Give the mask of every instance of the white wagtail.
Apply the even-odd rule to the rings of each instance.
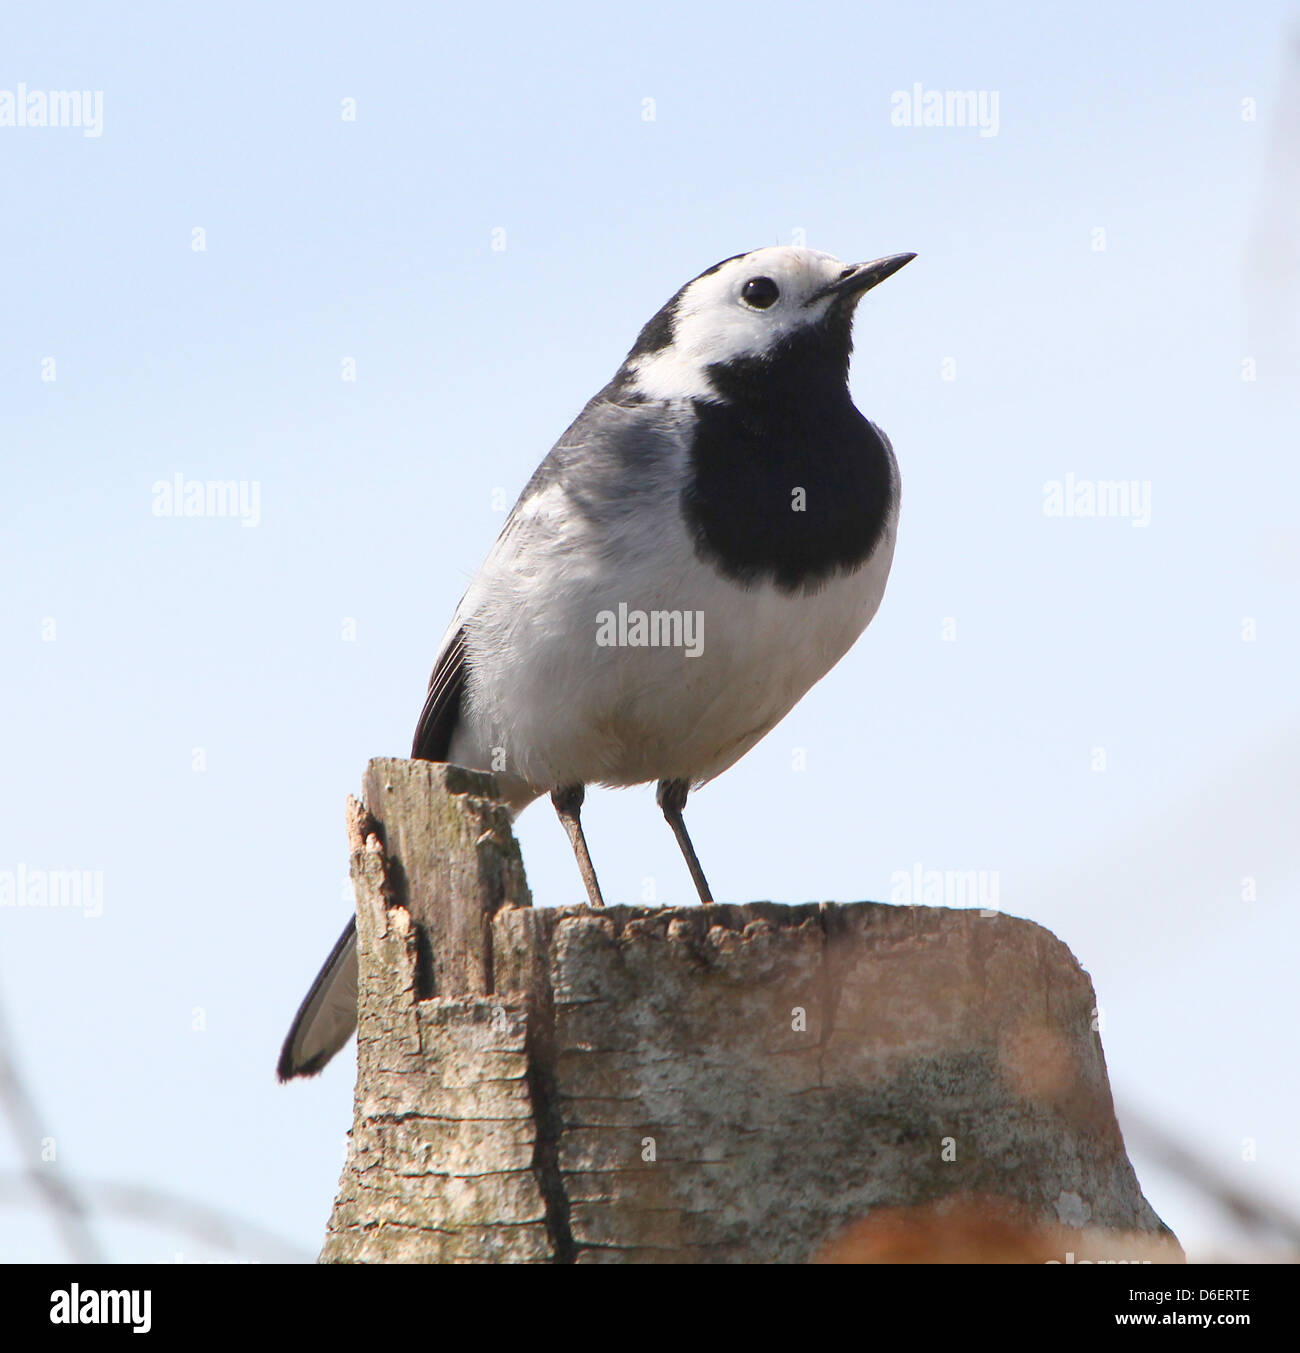
[[[688,791],[726,770],[769,732],[858,639],[881,603],[894,549],[901,482],[890,442],[852,403],[847,387],[853,315],[860,297],[915,257],[905,252],[855,266],[801,247],[768,247],[722,261],[688,283],[646,324],[612,381],[591,400],[534,473],[442,638],[411,756],[492,771],[512,813],[548,792],[570,838],[591,905],[604,905],[579,819],[586,783],[623,787],[656,780],[658,803],[675,834],[702,902],[712,897],[682,817]],[[350,922],[298,1011],[278,1062],[281,1079],[318,1072],[347,1039],[356,1025],[356,938]]]

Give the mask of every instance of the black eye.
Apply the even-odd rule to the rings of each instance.
[[[775,303],[780,295],[779,287],[770,277],[760,276],[751,279],[745,283],[741,294],[746,303],[757,309],[766,309]]]

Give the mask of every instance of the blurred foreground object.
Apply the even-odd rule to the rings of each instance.
[[[1128,1232],[1089,1227],[1044,1224],[1031,1207],[998,1197],[953,1195],[936,1202],[907,1207],[880,1208],[852,1226],[817,1255],[817,1262],[836,1264],[995,1264],[1018,1263],[1100,1264],[1182,1263],[1184,1253],[1172,1234],[1143,1230]]]

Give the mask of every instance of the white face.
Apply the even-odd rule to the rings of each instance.
[[[650,398],[707,398],[711,390],[706,369],[710,364],[762,355],[794,332],[823,320],[834,299],[830,294],[813,301],[818,292],[853,272],[855,267],[825,253],[801,247],[779,246],[760,249],[731,260],[689,284],[679,298],[673,322],[674,341],[664,349],[635,357],[630,364],[638,391]]]

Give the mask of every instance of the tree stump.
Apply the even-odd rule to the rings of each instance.
[[[367,770],[364,807],[350,799],[349,822],[359,933],[359,1057],[351,1146],[321,1258],[327,1262],[726,1262],[968,1259],[1179,1261],[1182,1250],[1142,1197],[1115,1120],[1089,980],[1065,946],[1039,925],[1000,914],[864,903],[532,908],[517,842],[490,776],[436,763],[378,759]]]

